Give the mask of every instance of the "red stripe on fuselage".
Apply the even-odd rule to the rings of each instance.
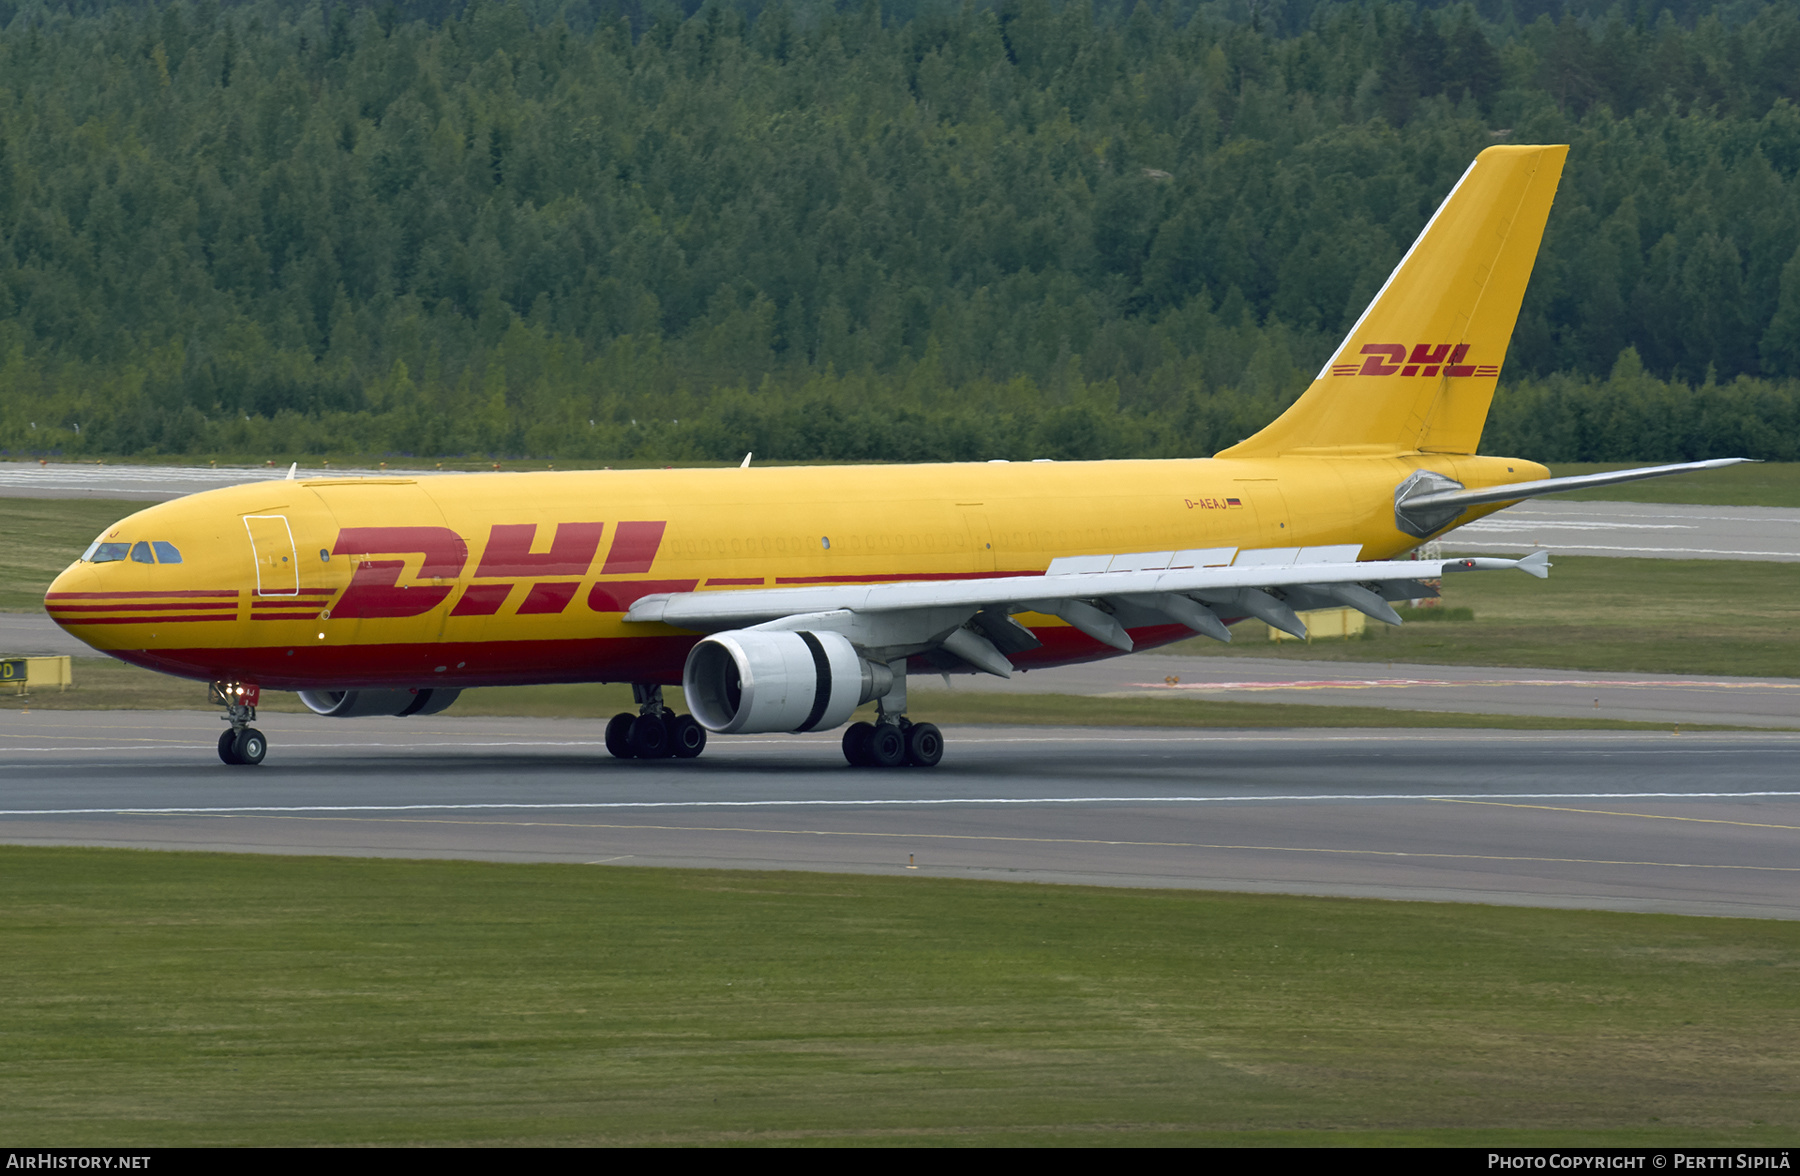
[[[238,679],[257,682],[265,689],[340,689],[412,687],[466,688],[480,686],[594,682],[642,682],[679,685],[685,660],[699,635],[675,635],[555,640],[323,646],[280,646],[110,651],[116,658],[157,670],[199,680]],[[1010,658],[1020,669],[1036,669],[1119,657],[1118,651],[1064,625],[1034,630],[1043,645]],[[1162,625],[1129,630],[1138,649],[1150,648],[1193,636],[1183,625]],[[937,674],[940,669],[920,657],[909,662],[912,673]]]
[[[233,600],[215,603],[206,602],[158,603],[126,603],[79,605],[54,604],[46,607],[53,616],[61,614],[104,612],[116,613],[128,610],[142,613],[204,609],[236,611],[237,605]]]
[[[226,613],[224,614],[177,616],[165,615],[109,617],[100,618],[88,617],[72,618],[66,621],[58,620],[65,628],[107,624],[152,624],[219,621],[236,621],[236,614]]]
[[[516,615],[559,614],[564,611],[580,586],[576,581],[563,582],[548,582],[534,584],[517,610]]]
[[[486,616],[496,614],[515,585],[509,584],[473,585],[466,589],[451,612],[451,616]]]
[[[98,592],[51,592],[46,594],[46,600],[103,599],[157,599],[238,597],[239,591],[231,590],[136,591]]]
[[[691,580],[645,581],[600,581],[591,586],[587,598],[588,607],[594,612],[626,612],[639,598],[655,594],[693,591],[698,581]]]

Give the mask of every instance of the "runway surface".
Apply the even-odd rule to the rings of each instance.
[[[43,613],[20,613],[0,612],[0,657],[64,655],[75,657],[101,656],[94,648],[72,636]]]
[[[1800,679],[1624,673],[1389,663],[1333,662],[1159,654],[1154,651],[1105,661],[1031,672],[1005,680],[985,675],[951,676],[951,692],[1036,693],[1378,707],[1418,711],[1491,714],[1783,728],[1800,728]],[[912,688],[919,691],[944,689],[938,679],[917,677]]]
[[[784,869],[1339,895],[1783,918],[1800,918],[1800,733],[1695,734],[1329,731],[1231,732],[953,728],[939,769],[879,771],[845,768],[834,737],[767,736],[716,740],[699,761],[617,762],[604,753],[599,722],[503,719],[326,720],[273,714],[260,723],[273,747],[261,769],[226,768],[214,758],[217,717],[197,712],[0,713],[0,841],[206,850]]]
[[[1647,504],[1624,502],[1562,502],[1548,499],[1520,504],[1453,531],[1442,540],[1446,553],[1527,553],[1542,547],[1564,555],[1800,562],[1800,509]]]
[[[1800,729],[1800,679],[1644,674],[1388,663],[1317,662],[1163,654],[1153,651],[1105,661],[1018,674],[1008,681],[985,675],[952,675],[947,687],[931,676],[914,676],[912,689],[919,692],[1051,694],[1381,707],[1399,710],[1655,722],[1672,726],[1698,724]],[[96,653],[42,615],[0,613],[0,656],[34,656],[52,654],[91,657]]]
[[[0,497],[53,498],[94,498],[149,502],[169,500],[210,489],[285,477],[288,467],[195,467],[51,462],[41,465],[34,461],[0,462]],[[303,477],[393,476],[394,471],[358,468],[327,468],[314,463],[297,474]],[[408,471],[405,476],[427,476],[437,471]]]

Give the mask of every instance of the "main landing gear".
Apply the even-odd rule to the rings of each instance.
[[[678,715],[664,707],[661,686],[633,683],[633,697],[639,708],[639,714],[619,713],[608,723],[605,736],[606,746],[613,756],[623,759],[695,758],[705,749],[707,730],[690,715]]]
[[[890,663],[894,683],[887,693],[877,699],[878,718],[875,723],[857,722],[846,729],[842,743],[845,758],[852,767],[935,767],[941,759],[945,745],[940,730],[932,723],[914,723],[903,715],[907,704],[905,661]]]
[[[218,754],[223,763],[235,766],[255,766],[263,761],[268,747],[266,737],[261,731],[249,725],[256,718],[255,709],[260,696],[259,688],[253,683],[236,683],[214,682],[208,687],[211,702],[225,707],[226,713],[222,719],[231,725],[218,739]]]
[[[944,746],[941,731],[932,723],[914,723],[902,717],[896,721],[875,723],[859,722],[847,727],[843,740],[844,755],[851,765],[861,767],[936,766],[941,759]]]

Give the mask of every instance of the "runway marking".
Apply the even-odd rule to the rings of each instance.
[[[1298,739],[1311,743],[1388,743],[1402,738],[1409,742],[1499,742],[1522,743],[1569,741],[1571,733],[1565,730],[1441,729],[1416,731],[1402,728],[1382,728],[1366,733],[1303,728],[1282,731],[1229,729],[1122,735],[1099,729],[1090,734],[1056,734],[986,737],[970,734],[967,728],[951,728],[958,733],[958,747],[1062,744],[1151,746],[1159,744],[1290,743]],[[453,732],[429,731],[435,742],[431,750],[439,753],[490,748],[603,748],[604,740],[559,740],[537,739],[456,741]],[[9,752],[62,752],[100,754],[109,751],[127,751],[144,744],[210,749],[211,741],[135,737],[106,748],[96,748],[91,733],[84,736],[36,735],[85,742],[83,746],[6,746]],[[766,738],[736,737],[718,743],[718,750],[802,750],[839,752],[837,739],[810,739],[781,735]],[[1691,731],[1679,737],[1690,742],[1785,743],[1800,739],[1800,733],[1776,728],[1741,731]],[[352,754],[360,751],[394,749],[417,753],[421,742],[296,743],[283,741],[282,750],[328,751]],[[1661,731],[1649,729],[1640,731],[1580,731],[1584,744],[1601,745],[1657,740]],[[1571,749],[1570,754],[1589,753],[1592,746]],[[1656,754],[1668,754],[1677,749],[1664,746]],[[26,766],[0,764],[0,769]],[[1614,754],[1608,747],[1601,754]]]
[[[1742,507],[1734,509],[1756,513],[1719,516],[1673,513],[1668,510],[1632,511],[1608,511],[1603,513],[1615,518],[1650,518],[1707,521],[1779,523],[1793,525],[1800,524],[1800,509],[1775,507]],[[1471,528],[1519,521],[1542,521],[1547,525],[1557,525],[1556,520],[1568,520],[1574,511],[1582,508],[1572,500],[1557,504],[1564,509],[1544,510],[1542,506],[1525,505],[1508,508],[1505,515],[1488,516],[1465,526],[1460,534]],[[1595,507],[1627,505],[1618,501],[1597,501],[1587,505]],[[1679,510],[1703,504],[1661,504]]]
[[[1593,544],[1572,540],[1567,543],[1554,544],[1554,551],[1566,555],[1579,555],[1587,552],[1606,551],[1643,553],[1664,557],[1679,555],[1755,557],[1766,557],[1781,561],[1800,561],[1800,552],[1788,551],[1766,551],[1731,549],[1709,549],[1678,547],[1648,547]],[[1528,548],[1535,550],[1546,550],[1545,545],[1517,543],[1508,543],[1496,536],[1492,541],[1480,542],[1480,536],[1474,536],[1474,542],[1463,541],[1452,544],[1460,549],[1513,551]]]
[[[1565,806],[1531,805],[1497,801],[1460,798],[1443,798],[1443,803],[1452,803],[1541,810],[1593,815],[1605,815],[1638,818],[1648,820],[1664,820],[1789,830],[1800,830],[1800,826],[1770,823],[1737,821],[1723,819],[1690,817],[1667,814],[1651,814],[1570,808]]]
[[[1494,534],[1559,530],[1598,530],[1701,529],[1691,522],[1630,523],[1590,520],[1556,519],[1552,516],[1539,516],[1487,519],[1465,525],[1458,534],[1459,539],[1471,534],[1479,538]],[[1650,515],[1629,517],[1673,518],[1678,516]]]
[[[1664,689],[1668,688],[1745,689],[1800,689],[1800,681],[1764,681],[1746,682],[1678,680],[1550,679],[1503,679],[1469,680],[1395,678],[1372,678],[1368,679],[1309,679],[1262,681],[1143,682],[1127,684],[1135,688],[1184,691],[1323,689],[1350,689],[1428,687],[1540,687],[1559,686],[1589,688]]]
[[[366,818],[335,816],[279,816],[252,814],[266,820],[390,824],[567,829],[775,835],[782,836],[899,839],[910,841],[991,842],[1043,845],[1090,845],[1129,848],[1186,848],[1204,850],[1260,852],[1446,860],[1620,866],[1800,873],[1800,867],[1759,866],[1736,863],[1693,863],[1619,859],[1589,859],[1515,855],[1478,854],[1211,843],[901,832],[558,822],[480,821],[410,818]]]
[[[1531,794],[1527,793],[1477,794],[1462,797],[1448,794],[1327,794],[1026,797],[884,798],[558,802],[488,802],[351,805],[107,807],[30,810],[0,810],[0,817],[26,817],[60,815],[105,815],[128,816],[306,814],[488,811],[493,810],[532,811],[811,807],[939,807],[963,805],[1021,806],[1025,805],[1177,804],[1380,801],[1478,802],[1482,801],[1555,800],[1800,798],[1800,791],[1740,791],[1736,792]]]

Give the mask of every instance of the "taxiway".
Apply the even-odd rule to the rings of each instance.
[[[1397,731],[1182,732],[1165,730],[950,728],[945,762],[935,771],[846,769],[834,737],[771,736],[715,740],[699,761],[625,762],[606,756],[598,721],[508,719],[319,720],[305,716],[265,715],[273,751],[261,769],[227,769],[213,758],[218,718],[201,712],[0,712],[0,840],[8,843],[825,871],[1357,896],[1800,919],[1800,788],[1792,769],[1800,734]]]

